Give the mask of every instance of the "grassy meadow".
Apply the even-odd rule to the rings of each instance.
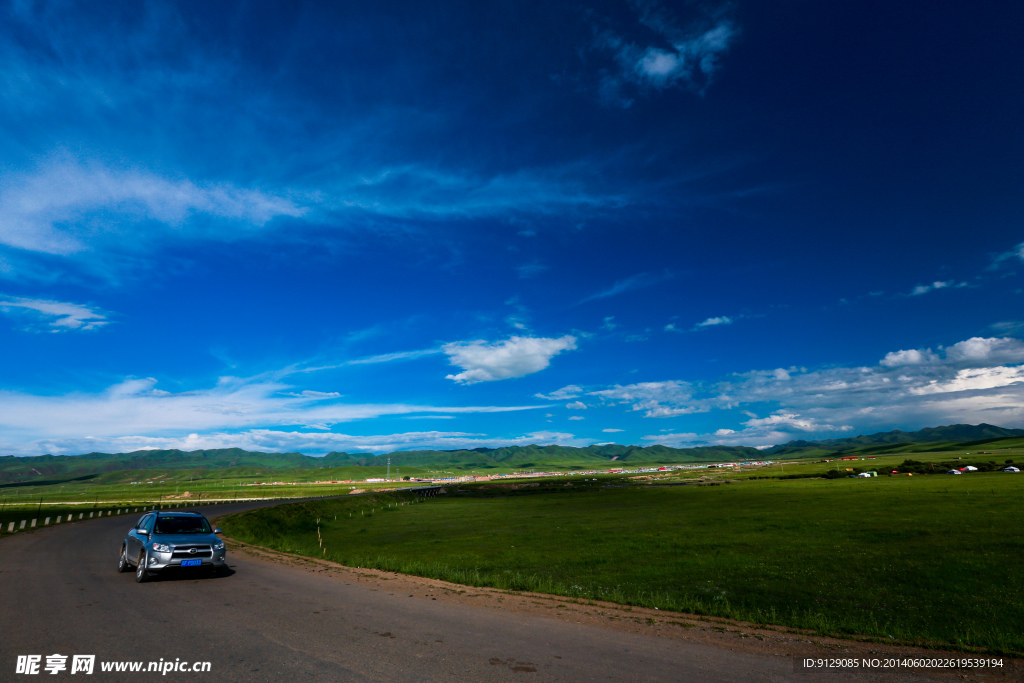
[[[732,484],[708,478],[676,486],[645,486],[629,478],[595,478],[538,482],[537,487],[513,489],[480,484],[450,488],[448,494],[418,502],[412,494],[398,493],[285,505],[232,516],[223,524],[229,536],[279,549],[332,559],[353,566],[373,567],[475,585],[540,592],[813,629],[817,632],[1024,654],[1024,528],[1021,523],[1024,476],[997,472],[952,476],[900,476],[865,479],[731,479]],[[317,519],[324,546],[318,543]]]

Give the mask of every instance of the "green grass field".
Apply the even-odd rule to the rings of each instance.
[[[121,471],[104,473],[82,479],[49,484],[14,484],[0,485],[0,505],[30,507],[42,500],[44,506],[60,503],[73,503],[86,506],[152,502],[201,504],[209,500],[228,501],[260,498],[299,497],[345,494],[355,488],[368,489],[384,487],[386,484],[368,484],[364,482],[348,484],[314,484],[315,479],[334,479],[321,473],[278,471],[249,473],[243,476],[222,470],[199,470]],[[296,483],[284,485],[251,486],[254,481],[268,482],[279,481]],[[365,477],[376,476],[372,473],[361,473]]]
[[[743,481],[730,484],[659,487],[600,488],[611,480],[544,484],[548,488],[505,490],[470,487],[416,504],[408,493],[278,506],[228,518],[224,526],[229,536],[279,549],[325,557],[353,566],[374,567],[477,585],[548,593],[813,629],[818,632],[1024,654],[1024,530],[1021,519],[1024,474],[985,474],[825,480],[817,479]],[[316,540],[319,517],[326,555]]]

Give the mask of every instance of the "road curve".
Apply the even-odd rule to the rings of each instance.
[[[376,589],[345,574],[311,570],[308,566],[269,561],[247,553],[229,552],[230,575],[218,578],[168,578],[137,585],[131,573],[118,574],[114,566],[121,541],[138,514],[61,525],[16,535],[0,541],[0,680],[81,679],[67,674],[15,675],[17,655],[91,654],[99,661],[210,661],[211,673],[171,673],[160,677],[171,680],[278,681],[699,681],[932,680],[904,673],[897,679],[881,674],[843,674],[828,676],[794,672],[793,657],[626,631],[542,615],[511,612],[410,593]],[[199,508],[210,517],[262,505],[250,503]],[[98,671],[87,680],[122,680],[131,674],[105,674]],[[159,676],[150,672],[133,678]]]

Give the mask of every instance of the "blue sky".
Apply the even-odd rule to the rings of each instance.
[[[1024,427],[1024,135],[1024,55],[1017,32],[1024,10],[1018,3],[634,2],[559,3],[3,3],[0,41],[0,453],[27,454],[226,447],[319,453],[542,443],[729,444],[754,446],[962,422]]]

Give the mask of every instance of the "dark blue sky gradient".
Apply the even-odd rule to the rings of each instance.
[[[1021,289],[1024,176],[1023,7],[1018,3],[658,3],[648,1],[579,3],[104,3],[6,3],[0,25],[0,288],[1,400],[22,408],[0,417],[0,453],[229,446],[311,452],[532,443],[769,443],[967,421],[1021,426],[1024,419]],[[52,417],[70,411],[82,417],[55,426]]]

